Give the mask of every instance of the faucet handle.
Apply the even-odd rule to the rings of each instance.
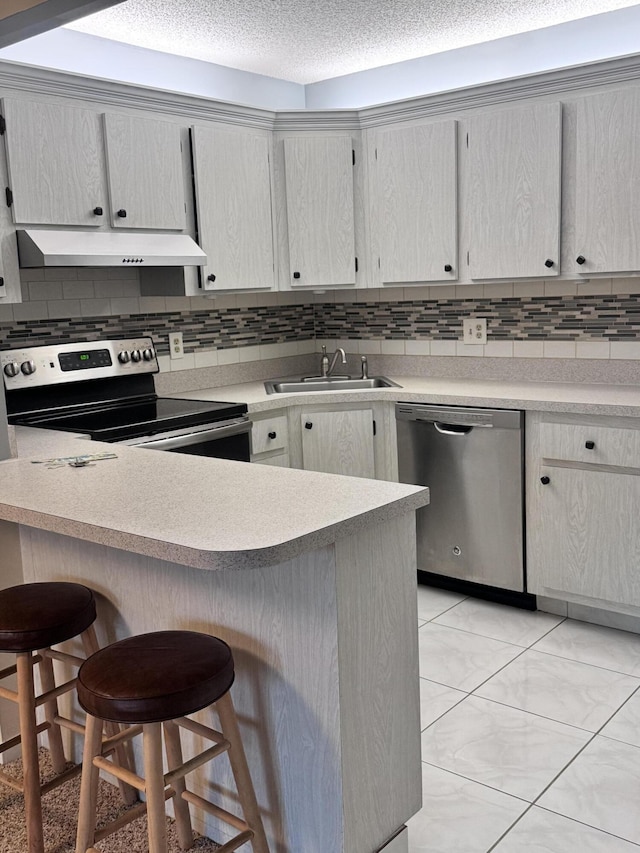
[[[368,366],[367,355],[363,355],[361,358],[361,379],[368,379]]]

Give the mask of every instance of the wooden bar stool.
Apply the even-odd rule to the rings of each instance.
[[[92,845],[147,811],[149,853],[167,853],[165,799],[173,798],[179,844],[183,850],[194,844],[188,803],[192,803],[238,830],[238,834],[221,847],[217,853],[230,853],[247,842],[251,843],[254,853],[269,853],[268,847],[229,690],[235,675],[231,648],[221,640],[205,634],[187,631],[162,631],[131,637],[106,647],[96,653],[82,665],[78,674],[78,699],[87,714],[87,722],[76,849],[76,853],[99,853]],[[244,820],[188,790],[185,783],[185,776],[224,752],[228,753]],[[145,792],[147,800],[96,833],[97,788],[100,769]],[[114,745],[143,733],[144,778],[120,767],[107,756]],[[189,760],[183,761],[180,728],[184,728],[215,744]],[[190,719],[186,716],[214,704],[220,721],[220,732]],[[102,727],[105,720],[129,724],[120,734],[102,741]],[[162,741],[163,728],[168,772],[163,774]]]
[[[85,732],[82,725],[59,715],[57,697],[75,689],[75,678],[59,686],[54,683],[53,658],[79,667],[84,659],[52,649],[51,646],[80,635],[86,656],[93,654],[98,648],[93,624],[96,618],[95,600],[91,590],[76,583],[46,582],[15,586],[0,591],[0,651],[16,654],[16,664],[0,671],[0,681],[17,673],[17,691],[0,685],[0,696],[19,705],[20,734],[0,744],[0,754],[15,746],[21,745],[23,765],[23,779],[19,781],[0,770],[0,780],[24,794],[29,853],[44,853],[41,796],[79,773],[81,765],[67,769],[61,734],[61,727],[80,733]],[[37,736],[42,731],[47,733],[53,768],[57,776],[44,785],[40,785]],[[38,663],[43,693],[36,697],[33,667]],[[137,792],[128,786],[121,789],[126,802],[131,803],[137,799]],[[37,724],[36,709],[44,705],[44,721]],[[122,749],[119,754],[121,762],[127,763],[126,753]]]

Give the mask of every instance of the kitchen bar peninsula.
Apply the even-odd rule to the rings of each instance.
[[[272,853],[365,853],[406,849],[400,838],[388,843],[421,804],[414,511],[428,502],[428,491],[418,487],[72,440],[78,454],[110,450],[118,456],[86,467],[51,467],[21,458],[0,463],[0,517],[7,542],[19,531],[24,580],[75,580],[94,588],[100,600],[98,630],[102,643],[141,632],[170,628],[204,631],[224,638],[234,649],[237,675],[232,693],[240,718],[243,737]],[[223,804],[234,810],[235,804],[225,797],[226,778],[209,779],[202,770],[195,787],[221,793]],[[215,825],[195,825],[219,841],[223,836]],[[70,441],[61,444],[68,455]]]

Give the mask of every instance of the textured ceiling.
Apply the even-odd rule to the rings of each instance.
[[[70,28],[114,40],[305,84],[528,31],[634,5],[626,0],[427,0],[348,0],[160,0],[127,0],[120,5],[74,22]]]

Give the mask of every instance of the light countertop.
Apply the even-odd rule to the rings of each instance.
[[[326,392],[306,392],[294,394],[267,394],[261,381],[171,394],[176,397],[248,403],[250,412],[270,411],[293,405],[364,402],[380,400],[431,403],[435,404],[519,409],[533,411],[550,411],[602,415],[616,415],[640,417],[640,375],[638,386],[557,382],[534,382],[476,379],[412,377],[389,375],[390,379],[402,387],[380,389]]]
[[[28,430],[18,427],[16,433],[18,452],[29,457],[0,462],[0,518],[72,537],[202,569],[246,569],[282,562],[388,519],[404,514],[428,503],[428,489],[407,485],[215,459],[82,440],[67,433],[57,434],[45,431]],[[49,466],[41,460],[105,451],[115,452],[118,458],[99,461],[87,467]]]

